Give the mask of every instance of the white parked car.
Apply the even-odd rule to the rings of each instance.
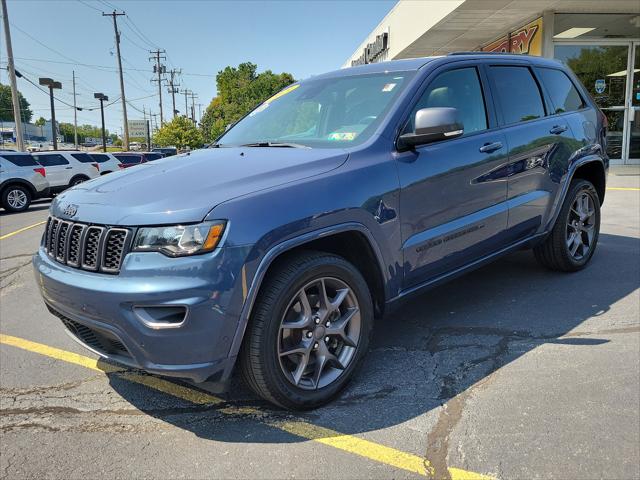
[[[102,175],[116,171],[124,168],[121,163],[113,154],[107,153],[89,153],[92,159],[99,164],[99,171],[100,175]]]
[[[45,168],[39,165],[28,153],[5,151],[0,150],[0,206],[10,212],[18,212],[26,210],[33,199],[44,197],[49,195],[49,182],[47,181]]]
[[[51,193],[58,193],[70,187],[99,176],[99,164],[92,159],[90,155],[84,152],[72,151],[48,151],[46,152],[36,152],[32,153],[33,158],[41,165],[46,168],[47,179],[49,180]]]

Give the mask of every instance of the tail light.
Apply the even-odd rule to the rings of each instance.
[[[126,168],[124,164],[120,163],[119,165],[118,163],[118,167],[121,169],[125,169]]]
[[[93,165],[99,172],[99,164],[97,163],[93,163],[90,165]]]
[[[40,174],[44,177],[46,177],[46,173],[45,168],[41,167],[37,167],[39,168],[33,168],[34,172],[36,172]]]

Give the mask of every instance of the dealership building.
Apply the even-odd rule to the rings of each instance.
[[[607,117],[609,122],[608,153],[615,164],[640,164],[640,0],[400,0],[345,62],[343,67],[389,60],[441,55],[456,51],[478,51],[507,52],[542,56],[561,60],[569,65],[581,80]]]

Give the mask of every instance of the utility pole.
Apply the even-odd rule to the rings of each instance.
[[[199,103],[197,104],[198,108],[198,123],[201,123],[202,119],[202,114],[201,107],[204,105],[201,103]]]
[[[39,84],[43,86],[47,86],[49,88],[50,98],[50,102],[51,116],[53,148],[54,150],[58,150],[57,133],[54,100],[53,90],[62,88],[61,82],[52,80],[51,78],[39,78]]]
[[[25,150],[23,137],[23,133],[18,92],[16,78],[15,69],[9,24],[6,0],[1,0],[2,9],[3,25],[5,35],[5,39],[7,51],[7,58],[12,98],[17,147],[20,152]]]
[[[165,60],[167,56],[164,56],[165,50],[158,50],[149,52],[153,55],[149,60],[155,60],[154,73],[157,73],[157,80],[151,80],[158,83],[159,103],[160,119],[160,123],[162,127],[164,120],[163,116],[162,93],[162,74],[166,73],[166,67],[160,63],[161,59]]]
[[[103,152],[107,152],[106,141],[105,127],[104,116],[104,107],[103,102],[108,100],[108,96],[101,93],[94,93],[94,97],[100,101],[101,116],[102,128],[102,136]]]
[[[178,112],[176,109],[175,98],[175,94],[180,92],[178,91],[179,83],[176,83],[175,76],[181,74],[181,70],[173,69],[169,71],[170,78],[169,81],[169,88],[168,90],[170,94],[171,92],[172,98],[173,113],[172,117],[176,116]]]
[[[185,107],[184,116],[188,118],[188,113],[189,109],[188,104],[188,95],[192,93],[190,90],[186,89],[184,89],[182,93],[184,94],[185,98]]]
[[[78,147],[77,124],[77,117],[76,94],[75,71],[74,70],[72,71],[73,87],[74,110],[74,147],[77,151]]]
[[[191,97],[191,118],[194,124],[196,124],[195,113],[195,98],[199,97],[195,94],[192,91],[190,95]]]
[[[117,16],[125,16],[125,12],[117,13],[115,10],[111,13],[102,13],[102,16],[112,16],[115,35],[119,74],[122,106],[123,110],[123,147],[125,151],[129,150],[129,134],[127,114],[126,101],[124,83],[120,47],[120,36],[117,25]]]

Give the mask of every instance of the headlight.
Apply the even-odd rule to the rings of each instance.
[[[214,222],[206,222],[195,225],[186,225],[147,227],[139,228],[133,244],[133,251],[158,251],[169,256],[185,256],[213,251],[219,243],[223,234],[226,223],[222,221]]]

